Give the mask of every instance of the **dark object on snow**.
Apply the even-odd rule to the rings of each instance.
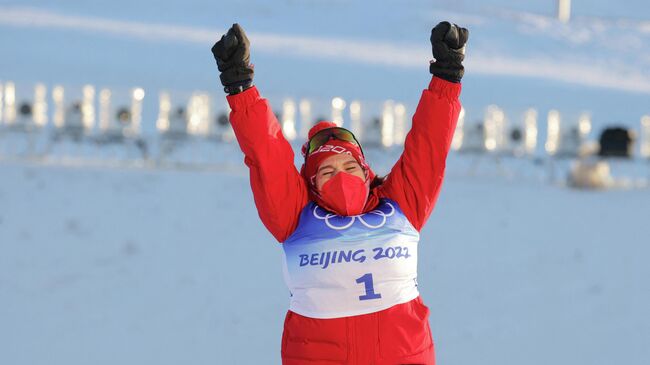
[[[600,143],[600,149],[598,155],[602,157],[619,157],[630,158],[632,154],[632,150],[634,138],[634,134],[631,130],[620,127],[611,127],[605,129],[601,134],[599,141]]]
[[[229,117],[227,113],[222,113],[218,114],[216,121],[217,123],[217,125],[224,127],[229,125],[230,124]]]
[[[20,105],[19,112],[21,116],[31,116],[33,111],[32,108],[31,104],[27,103],[28,102],[24,102]]]
[[[125,107],[121,107],[118,111],[116,116],[118,121],[122,124],[127,124],[131,122],[131,113],[129,109]]]
[[[182,106],[180,106],[176,108],[175,113],[175,117],[179,119],[180,120],[185,120],[186,118],[186,112],[184,107]]]
[[[522,130],[518,128],[514,128],[511,132],[510,137],[511,141],[515,142],[519,142],[522,140],[523,136]]]
[[[71,111],[75,113],[81,113],[82,111],[82,106],[81,102],[77,101],[73,103],[71,107]]]

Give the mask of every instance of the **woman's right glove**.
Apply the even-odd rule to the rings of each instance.
[[[432,45],[432,52],[436,62],[431,62],[430,67],[430,72],[435,76],[458,84],[464,75],[464,67],[462,63],[464,59],[465,51],[465,45],[468,39],[469,33],[467,29],[448,22],[441,22],[432,29],[430,40]]]
[[[225,92],[232,95],[239,93],[251,87],[254,74],[254,67],[250,63],[250,43],[243,29],[240,25],[235,23],[221,39],[215,43],[211,50],[221,73],[220,78]]]

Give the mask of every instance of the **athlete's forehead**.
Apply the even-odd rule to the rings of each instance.
[[[350,154],[344,153],[340,153],[342,154],[336,154],[328,157],[321,163],[319,167],[328,164],[341,164],[349,162],[357,162],[357,160]]]

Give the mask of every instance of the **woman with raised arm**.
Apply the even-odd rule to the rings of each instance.
[[[259,215],[263,223],[283,247],[285,280],[290,292],[290,305],[285,319],[281,353],[283,365],[359,364],[363,365],[434,364],[434,348],[428,321],[429,311],[420,298],[417,280],[417,248],[420,231],[431,213],[441,188],[447,156],[461,107],[459,100],[465,47],[469,31],[448,22],[442,22],[432,29],[430,38],[435,62],[430,62],[429,68],[433,76],[418,105],[401,156],[385,179],[377,178],[366,161],[361,146],[352,133],[329,122],[321,122],[310,128],[308,141],[302,147],[304,163],[299,172],[294,165],[294,155],[269,104],[252,84],[254,70],[250,62],[249,41],[241,27],[236,23],[212,48],[232,112],[230,120],[250,173],[250,181]]]

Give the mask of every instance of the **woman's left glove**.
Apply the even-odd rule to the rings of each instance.
[[[430,67],[430,72],[435,76],[458,84],[464,75],[464,67],[462,64],[465,54],[465,45],[468,39],[469,33],[467,29],[448,22],[441,22],[432,29],[430,40],[432,45],[432,52],[436,62],[431,62]]]
[[[221,39],[215,43],[211,50],[221,73],[220,78],[225,92],[232,95],[243,91],[252,86],[252,82],[254,74],[254,69],[250,62],[250,43],[243,29],[240,25],[235,23]]]

